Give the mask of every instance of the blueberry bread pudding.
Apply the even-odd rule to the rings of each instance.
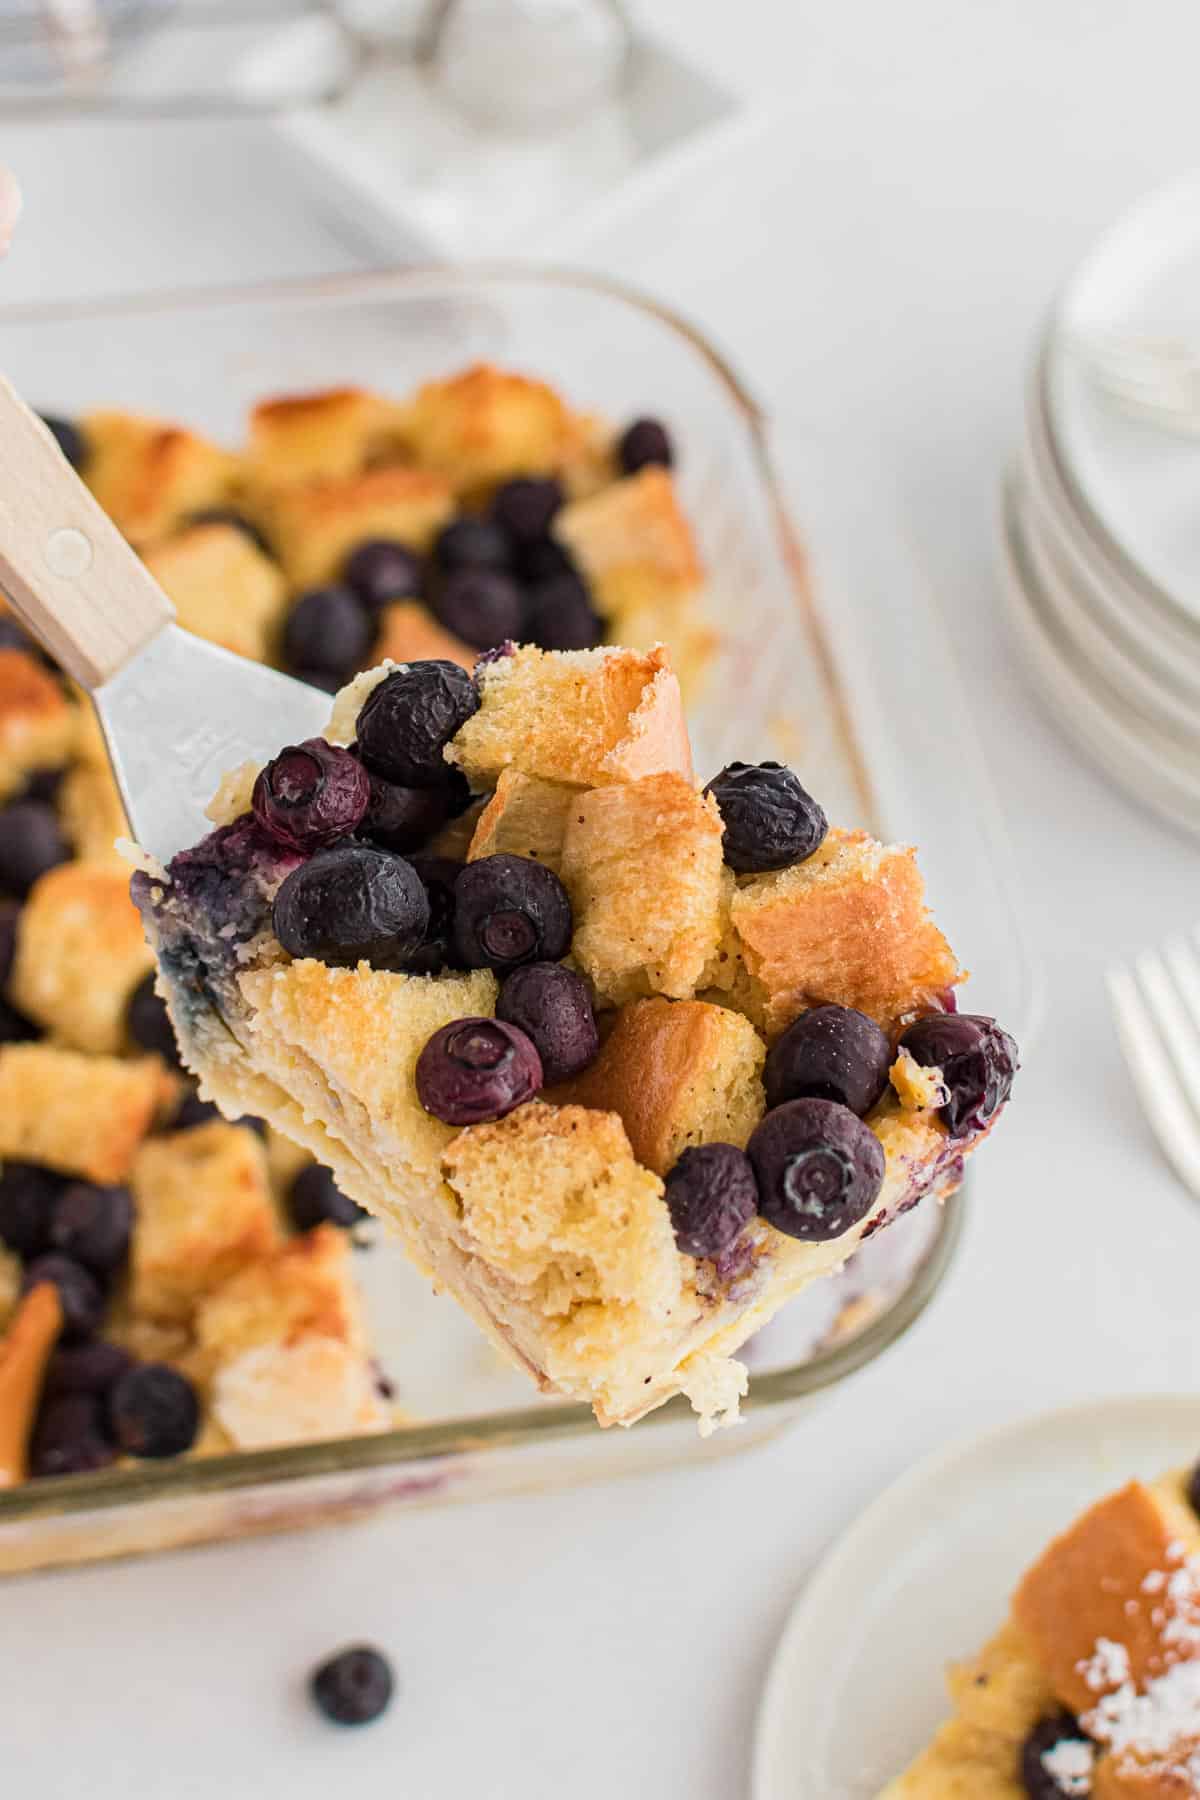
[[[701,789],[694,778],[678,683],[664,649],[553,651],[507,645],[468,672],[446,658],[379,666],[338,693],[326,734],[228,776],[213,804],[211,836],[132,879],[184,1059],[223,1113],[261,1115],[332,1169],[340,1190],[396,1227],[414,1259],[542,1389],[590,1403],[601,1423],[630,1423],[682,1391],[707,1427],[735,1417],[746,1374],[732,1353],[787,1300],[924,1195],[946,1196],[1009,1097],[1016,1047],[994,1021],[954,1010],[959,964],[927,911],[912,851],[836,828],[786,767],[731,764]]]
[[[1054,1800],[1090,1795],[1096,1800],[1183,1800],[1200,1790],[1200,1468],[1146,1484],[1136,1480],[1095,1504],[1047,1548],[1016,1588],[1008,1621],[975,1658],[950,1670],[948,1682],[955,1713],[907,1771],[889,1785],[880,1800]]]
[[[672,441],[660,422],[641,418],[620,433],[569,407],[545,382],[478,365],[398,402],[352,387],[266,400],[252,410],[245,446],[236,455],[183,428],[114,411],[50,422],[63,449],[170,596],[184,626],[242,655],[273,662],[331,691],[372,662],[441,658],[471,669],[479,652],[512,637],[553,649],[582,649],[607,640],[644,648],[664,639],[688,681],[698,679],[714,643],[701,615],[701,572],[693,537],[674,490]]]

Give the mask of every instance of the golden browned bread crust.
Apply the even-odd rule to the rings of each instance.
[[[68,770],[56,794],[56,805],[64,831],[77,857],[91,861],[116,862],[124,871],[127,886],[128,866],[115,848],[118,839],[129,836],[129,827],[117,787],[108,764],[100,765],[81,760]]]
[[[19,649],[0,649],[0,799],[8,798],[22,787],[31,770],[60,767],[66,762],[75,745],[79,718],[57,679],[34,658]]]
[[[427,470],[387,466],[369,469],[340,480],[322,479],[270,491],[257,501],[256,512],[294,588],[311,587],[336,578],[348,554],[364,539],[375,537],[396,538],[422,552],[453,512],[453,493],[447,481]]]
[[[511,477],[554,474],[579,452],[586,430],[547,383],[485,364],[477,364],[446,380],[430,382],[421,387],[403,411],[402,434],[407,451],[418,463],[450,480],[458,491],[475,497]]]
[[[199,435],[163,421],[115,411],[98,411],[85,415],[81,422],[89,450],[83,474],[96,499],[130,541],[139,547],[161,538],[195,511],[220,504],[230,498],[239,472],[237,459]]]
[[[0,1160],[9,1158],[39,1163],[102,1185],[124,1182],[139,1145],[151,1127],[164,1092],[163,1073],[156,1057],[127,1062],[109,1057],[93,1057],[41,1043],[0,1046]]]
[[[333,1338],[365,1355],[365,1337],[360,1304],[350,1269],[351,1248],[345,1233],[332,1224],[323,1224],[288,1240],[274,1244],[210,1287],[196,1307],[195,1328],[200,1354],[213,1367],[267,1343],[289,1345],[308,1335]]]
[[[567,504],[555,518],[554,533],[578,560],[602,615],[608,619],[651,601],[667,603],[699,588],[702,572],[691,528],[678,500],[673,479],[665,468],[649,467],[614,483],[590,498]]]
[[[125,1012],[132,990],[153,966],[153,956],[145,939],[139,915],[129,899],[128,871],[117,863],[67,862],[47,872],[34,885],[19,917],[10,992],[20,1010],[69,1048],[115,1056],[127,1047]]]
[[[358,472],[394,440],[399,410],[395,404],[363,388],[347,386],[265,399],[250,411],[247,475],[251,482],[271,487],[306,482],[317,478],[341,480]]]
[[[144,553],[145,563],[175,605],[180,625],[240,655],[262,661],[275,654],[288,597],[281,570],[236,526],[213,522],[190,527]]]
[[[504,852],[536,860],[557,873],[560,868],[568,813],[578,794],[573,787],[528,776],[511,767],[501,773],[494,792],[476,820],[467,853],[469,861]]]
[[[381,612],[379,630],[372,652],[372,662],[388,661],[397,664],[423,660],[444,660],[454,663],[470,672],[478,659],[478,652],[441,626],[424,605],[416,601],[398,601],[385,606]]]

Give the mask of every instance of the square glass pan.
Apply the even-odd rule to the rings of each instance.
[[[481,358],[548,378],[575,404],[619,421],[650,412],[670,420],[680,451],[679,482],[710,578],[708,609],[721,640],[714,668],[691,716],[697,771],[706,776],[734,758],[789,760],[836,820],[920,841],[939,915],[954,940],[968,945],[980,1003],[1019,1033],[1029,1018],[1029,987],[1016,916],[1007,896],[1006,856],[944,642],[898,533],[861,477],[839,489],[835,461],[813,445],[780,440],[787,486],[799,501],[803,549],[769,453],[763,418],[718,352],[685,322],[618,286],[561,272],[492,267],[449,272],[415,270],[86,307],[0,309],[0,365],[34,406],[69,415],[106,405],[170,417],[236,443],[251,403],[269,394],[357,382],[395,394]],[[755,1344],[747,1422],[702,1444],[686,1403],[665,1407],[628,1432],[599,1432],[585,1408],[535,1400],[522,1379],[501,1367],[451,1301],[435,1299],[393,1246],[380,1241],[359,1260],[371,1327],[402,1407],[422,1422],[374,1437],[102,1472],[0,1492],[0,1573],[315,1522],[389,1501],[465,1498],[738,1450],[770,1433],[900,1336],[922,1311],[949,1264],[963,1219],[958,1203],[922,1209],[875,1240],[872,1262],[798,1300]],[[830,1329],[848,1301],[857,1327]]]

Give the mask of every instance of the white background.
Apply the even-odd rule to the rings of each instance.
[[[991,544],[996,482],[1017,430],[1025,352],[1052,290],[1096,230],[1131,199],[1194,160],[1200,13],[1178,0],[843,1],[838,5],[662,0],[644,10],[779,114],[771,133],[692,187],[587,245],[586,257],[672,299],[714,333],[773,411],[811,424],[890,473],[945,612],[1007,814],[1047,975],[1047,1019],[1010,1115],[979,1168],[968,1242],[955,1278],[913,1338],[780,1442],[718,1466],[552,1496],[379,1520],[341,1530],[7,1584],[0,1593],[0,1792],[33,1796],[386,1795],[392,1800],[607,1800],[610,1795],[729,1800],[745,1795],[754,1710],[775,1636],[806,1571],[865,1501],[931,1447],[1000,1419],[1084,1395],[1198,1386],[1200,1219],[1158,1161],[1124,1078],[1102,996],[1104,962],[1199,915],[1196,851],[1113,794],[1070,751],[1030,698],[1000,615]],[[255,127],[219,125],[141,131],[0,126],[0,154],[21,170],[29,207],[0,298],[91,293],[353,265],[362,254],[315,216]],[[373,1637],[395,1656],[404,1692],[385,1722],[354,1738],[308,1717],[298,1687],[309,1662],[346,1637]]]

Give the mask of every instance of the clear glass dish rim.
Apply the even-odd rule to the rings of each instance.
[[[873,787],[833,654],[808,582],[802,540],[792,523],[769,455],[765,414],[726,358],[700,329],[672,308],[620,281],[567,269],[501,260],[451,266],[434,264],[345,274],[33,305],[0,306],[0,328],[6,323],[41,326],[108,318],[293,303],[369,299],[450,288],[476,292],[490,283],[573,288],[599,295],[657,320],[689,342],[720,380],[745,424],[822,681],[827,688],[834,723],[869,819],[879,814]],[[599,1434],[590,1408],[576,1405],[518,1410],[401,1427],[384,1433],[103,1471],[0,1490],[0,1527],[121,1507],[460,1457]],[[937,1231],[914,1275],[898,1299],[861,1332],[805,1361],[753,1377],[745,1411],[760,1412],[816,1395],[873,1361],[913,1327],[939,1288],[958,1250],[965,1220],[968,1181],[939,1208]],[[643,1433],[691,1414],[686,1400],[676,1399],[639,1422]]]

